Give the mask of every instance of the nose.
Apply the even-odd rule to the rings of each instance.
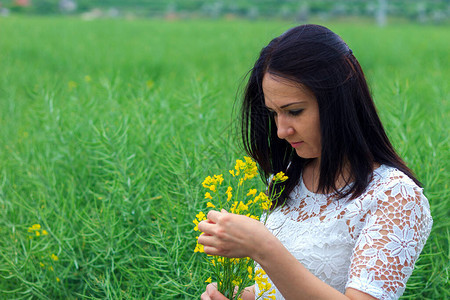
[[[285,139],[291,135],[294,134],[294,129],[290,123],[281,113],[276,119],[277,131],[277,136],[281,139]]]

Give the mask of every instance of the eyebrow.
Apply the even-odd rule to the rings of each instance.
[[[280,109],[283,109],[288,107],[292,105],[305,103],[307,101],[297,101],[299,102],[294,102],[290,103],[280,106]],[[267,109],[273,109],[271,108],[266,105],[265,105]]]

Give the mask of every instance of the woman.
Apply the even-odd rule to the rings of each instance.
[[[210,211],[207,219],[197,226],[204,233],[198,239],[207,254],[231,257],[250,257],[264,270],[275,287],[276,299],[396,299],[401,296],[431,229],[432,223],[428,201],[424,196],[419,182],[397,154],[388,139],[378,116],[361,67],[346,43],[327,28],[316,25],[303,25],[289,30],[273,40],[262,51],[252,70],[246,89],[242,112],[242,135],[246,152],[256,160],[265,179],[282,170],[290,177],[284,184],[281,198],[275,203],[265,225],[247,217],[226,212]],[[201,299],[225,299],[211,283]],[[246,289],[242,299],[255,299],[261,294],[256,285]]]

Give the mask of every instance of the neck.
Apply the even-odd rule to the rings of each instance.
[[[303,173],[303,180],[306,187],[311,191],[315,193],[324,193],[322,192],[328,193],[333,191],[319,191],[320,171],[320,158],[317,158],[310,161],[305,167]],[[345,164],[341,172],[336,176],[335,185],[336,189],[340,189],[344,187],[352,181],[350,169],[349,165]]]

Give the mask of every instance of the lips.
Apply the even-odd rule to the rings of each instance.
[[[298,142],[289,142],[293,148],[295,148],[302,144],[304,142],[302,141]]]

